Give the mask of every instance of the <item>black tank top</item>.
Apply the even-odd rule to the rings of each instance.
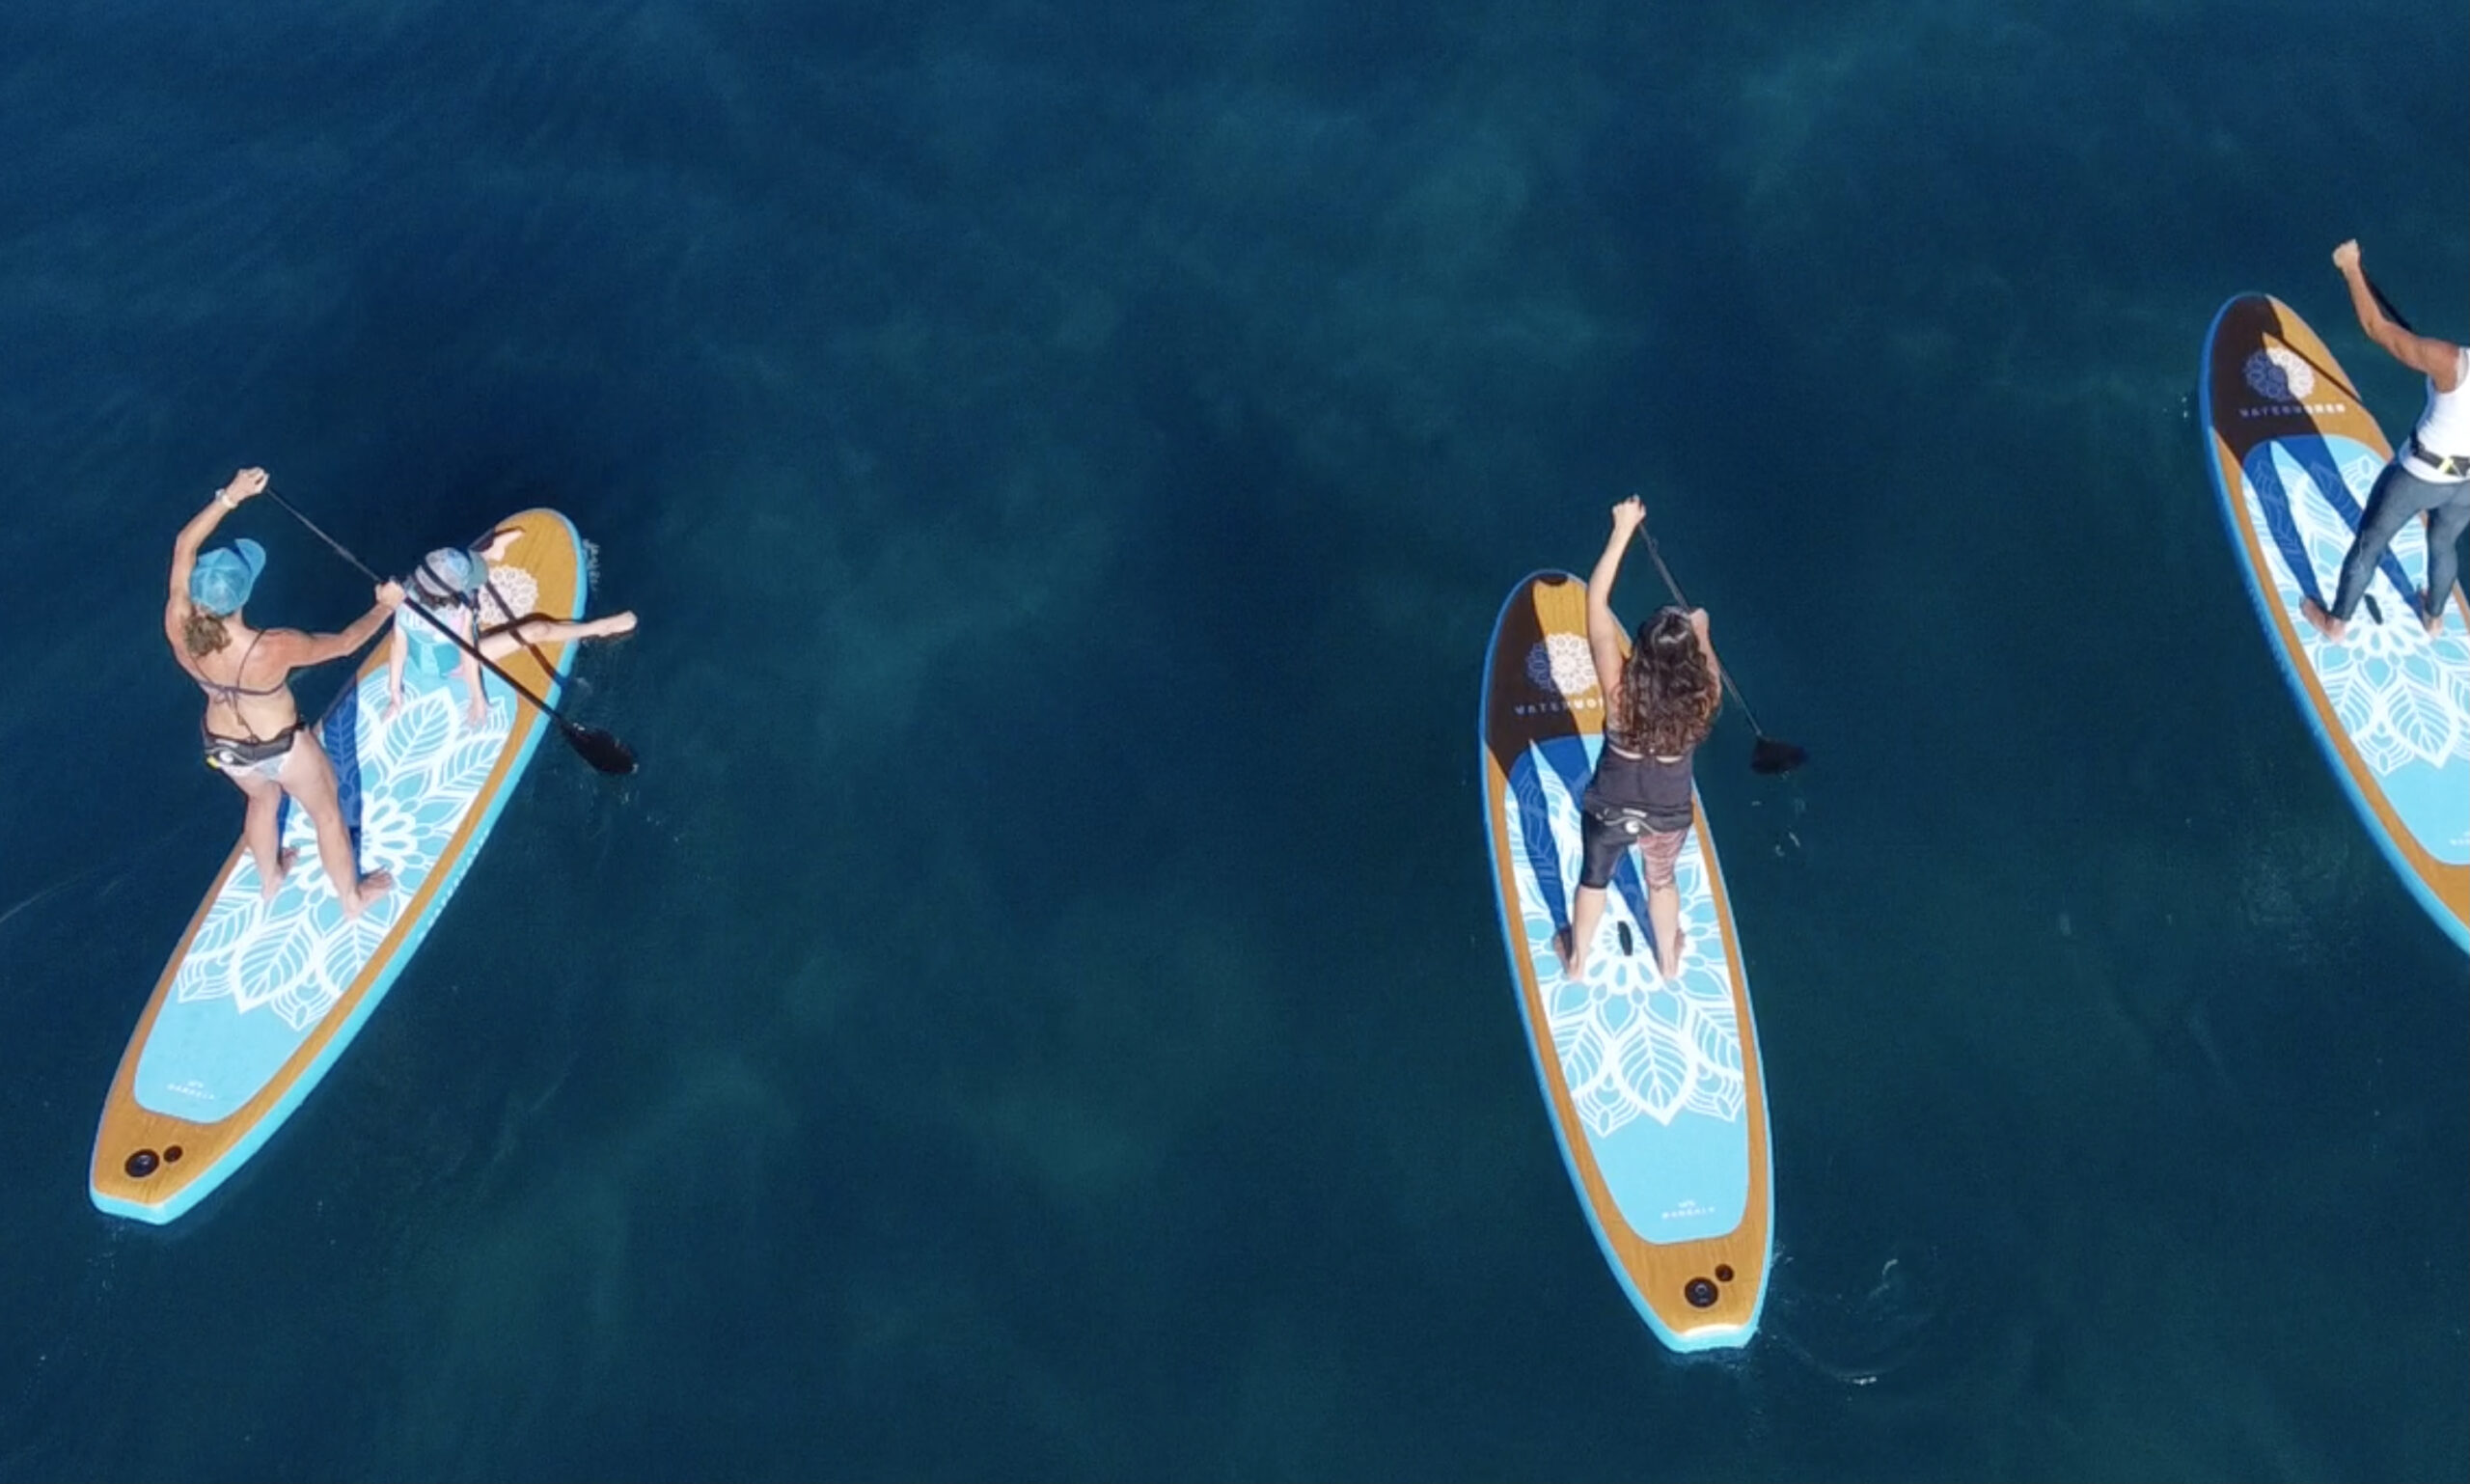
[[[1662,833],[1688,829],[1693,820],[1691,759],[1694,748],[1669,761],[1621,751],[1607,740],[1581,802],[1581,809],[1600,813],[1626,811],[1639,813],[1649,828]]]

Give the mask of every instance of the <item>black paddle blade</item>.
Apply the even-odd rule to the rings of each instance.
[[[1754,772],[1765,776],[1778,776],[1792,772],[1806,762],[1808,756],[1805,750],[1796,745],[1760,735],[1755,742],[1751,763]]]
[[[561,721],[563,731],[571,746],[595,770],[608,775],[628,775],[636,771],[637,763],[634,755],[619,739],[605,731],[572,723]]]

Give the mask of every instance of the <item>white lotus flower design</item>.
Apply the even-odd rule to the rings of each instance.
[[[1598,680],[1589,645],[1583,637],[1556,633],[1539,641],[1528,652],[1524,670],[1530,682],[1541,689],[1565,697],[1576,697],[1595,688]]]
[[[2304,400],[2316,388],[2316,373],[2303,357],[2284,346],[2274,345],[2258,349],[2248,356],[2243,367],[2244,377],[2250,387],[2261,396],[2285,402]]]

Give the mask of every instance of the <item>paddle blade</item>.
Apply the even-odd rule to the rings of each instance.
[[[603,774],[619,776],[632,774],[638,766],[634,755],[619,739],[605,731],[572,723],[562,723],[563,733],[575,751],[592,767]]]
[[[1761,735],[1755,742],[1751,763],[1754,772],[1765,776],[1776,776],[1792,772],[1806,762],[1808,754],[1798,746]]]

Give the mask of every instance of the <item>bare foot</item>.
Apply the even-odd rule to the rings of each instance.
[[[2444,616],[2440,609],[2432,615],[2422,615],[2422,626],[2430,639],[2435,639],[2441,636],[2444,626]]]
[[[1565,925],[1555,933],[1552,942],[1553,951],[1560,964],[1564,976],[1575,983],[1583,978],[1583,955],[1575,949],[1572,930]]]
[[[396,883],[390,871],[382,868],[363,875],[357,884],[353,899],[343,903],[346,920],[356,920],[375,898],[390,891]]]
[[[284,847],[278,850],[276,868],[271,875],[261,874],[261,899],[269,903],[278,895],[288,873],[297,861],[297,850],[290,847]]]
[[[1665,980],[1677,979],[1679,963],[1688,942],[1687,928],[1676,927],[1669,960],[1659,959],[1659,972]]]
[[[631,611],[624,611],[583,624],[580,637],[590,639],[621,636],[635,630],[638,622],[636,615]]]
[[[2346,629],[2346,621],[2331,617],[2314,597],[2303,598],[2300,608],[2301,616],[2328,641],[2338,643],[2345,641]]]
[[[508,548],[523,536],[523,531],[518,526],[498,529],[476,551],[485,562],[496,563],[502,560]]]

